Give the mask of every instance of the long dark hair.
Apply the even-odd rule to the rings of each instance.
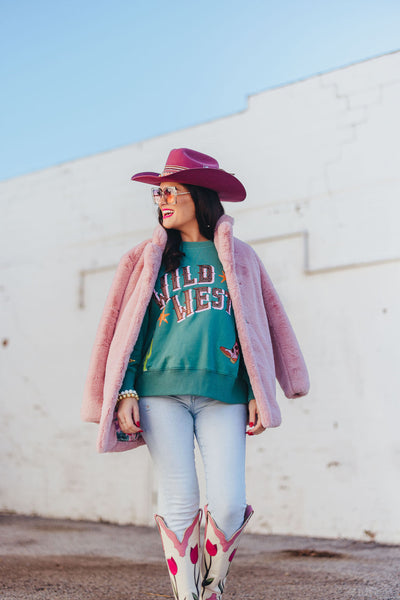
[[[214,236],[215,227],[218,220],[225,212],[217,193],[210,189],[203,187],[184,184],[189,192],[195,204],[195,213],[201,235],[210,240],[213,240]],[[167,273],[179,267],[181,259],[184,255],[180,248],[181,242],[181,233],[177,230],[171,229],[167,229],[167,241],[163,256],[163,264]],[[158,209],[158,221],[162,225],[163,221],[161,209]]]

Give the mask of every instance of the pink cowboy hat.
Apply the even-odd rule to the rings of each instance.
[[[169,181],[185,184],[189,184],[208,188],[217,192],[221,201],[239,202],[244,200],[246,196],[246,190],[240,181],[233,175],[219,168],[218,162],[213,158],[205,154],[187,148],[171,149],[163,172],[159,174],[154,172],[141,172],[132,176],[132,180],[159,186],[162,182]]]

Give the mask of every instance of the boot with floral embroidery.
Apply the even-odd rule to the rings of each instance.
[[[253,514],[252,506],[247,505],[242,526],[227,540],[224,534],[219,528],[206,508],[206,522],[203,553],[203,557],[201,567],[201,600],[220,600],[225,586],[225,582],[242,533]]]
[[[164,519],[160,516],[156,514],[155,519],[159,529],[174,595],[175,600],[199,600],[200,576],[200,524],[202,513],[200,509],[193,522],[186,530],[181,543],[175,533],[166,526]]]

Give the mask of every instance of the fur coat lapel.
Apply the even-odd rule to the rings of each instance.
[[[239,340],[244,360],[251,383],[263,424],[267,427],[276,427],[282,422],[279,408],[275,400],[276,394],[274,361],[268,323],[260,292],[261,287],[259,273],[254,260],[255,253],[248,245],[241,242],[233,237],[233,219],[227,216],[220,226],[214,240],[221,262],[224,268],[228,288],[231,297]],[[258,322],[258,332],[253,330],[253,322],[255,318]]]

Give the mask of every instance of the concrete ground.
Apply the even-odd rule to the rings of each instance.
[[[27,599],[32,600],[135,600],[173,598],[157,530],[153,528],[40,518],[0,514],[0,599],[5,600]],[[400,546],[380,545],[343,539],[335,540],[289,536],[245,534],[235,557],[223,600],[400,600]]]

